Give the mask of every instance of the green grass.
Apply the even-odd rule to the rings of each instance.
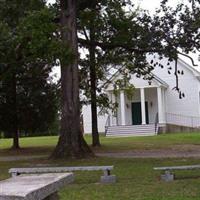
[[[75,160],[67,161],[58,161],[56,162],[41,160],[17,162],[0,162],[0,179],[4,179],[8,177],[7,170],[12,167],[24,167],[39,166],[36,164],[40,164],[54,166],[67,166],[90,165],[114,165],[115,167],[113,172],[117,177],[117,183],[108,185],[100,184],[99,181],[102,172],[81,172],[75,173],[76,178],[74,183],[67,186],[59,192],[61,200],[71,199],[69,200],[200,200],[200,170],[190,171],[182,171],[177,173],[177,180],[170,183],[163,182],[159,180],[159,172],[155,172],[152,168],[155,166],[172,165],[176,165],[195,164],[199,163],[200,159],[124,159],[102,158],[94,158],[96,159],[73,161]]]
[[[153,171],[153,167],[158,166],[200,164],[200,159],[185,159],[181,158],[171,159],[141,159],[109,158],[93,158],[95,159],[90,159],[63,161],[54,161],[42,159],[37,159],[26,161],[4,162],[0,162],[0,181],[9,177],[8,169],[12,167],[26,167],[49,166],[72,166],[95,165],[115,165],[113,173],[117,176],[117,183],[106,185],[98,183],[102,172],[79,172],[75,173],[76,177],[75,182],[61,190],[60,193],[61,200],[71,199],[69,200],[200,200],[200,170],[178,171],[177,173],[177,180],[170,183],[166,183],[159,180],[160,172]],[[101,137],[102,148],[95,149],[95,151],[110,152],[129,151],[134,150],[165,149],[176,148],[177,150],[182,149],[191,148],[195,145],[198,148],[200,144],[200,133],[183,133],[181,134],[165,134],[153,137],[141,137],[119,138],[111,138]],[[33,138],[21,138],[20,142],[22,150],[15,152],[8,150],[11,145],[11,139],[0,140],[0,156],[19,155],[30,155],[49,154],[57,143],[57,137],[35,137]],[[87,143],[91,144],[91,136],[86,136]]]
[[[110,138],[102,137],[101,140],[103,147],[101,151],[107,151],[112,152],[119,151],[140,150],[160,149],[171,148],[180,148],[180,146],[187,145],[200,145],[200,133],[177,133],[175,134],[163,134],[156,136],[135,137],[119,138]]]
[[[29,147],[50,147],[55,146],[56,142],[57,142],[58,138],[57,136],[43,136],[41,137],[31,137],[21,138],[20,141],[20,146],[24,148]],[[6,149],[11,147],[12,143],[12,139],[0,139],[0,149]]]
[[[142,137],[138,137],[116,138],[110,138],[102,136],[100,137],[102,146],[101,148],[95,148],[94,151],[99,152],[117,152],[137,150],[141,150],[164,149],[168,149],[172,148],[176,150],[185,149],[189,150],[191,148],[198,147],[200,144],[200,133],[178,133],[176,134],[164,134],[156,136]],[[20,141],[20,145],[23,149],[21,151],[15,152],[15,154],[23,154],[27,155],[32,154],[47,154],[51,152],[57,143],[58,137],[54,136],[50,136],[48,137],[43,137],[21,138]],[[0,139],[0,155],[4,155],[4,154],[8,155],[13,154],[13,152],[8,150],[11,146],[12,140],[10,139]],[[91,136],[85,136],[88,143],[91,144]]]

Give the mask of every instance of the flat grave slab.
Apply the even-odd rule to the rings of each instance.
[[[41,200],[54,194],[62,187],[74,181],[74,177],[72,173],[53,173],[47,174],[49,173],[46,174],[36,174],[22,175],[14,177],[1,181],[0,182],[0,200]]]

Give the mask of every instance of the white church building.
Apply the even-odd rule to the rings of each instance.
[[[139,78],[134,74],[130,74],[131,76],[130,83],[134,85],[135,88],[131,99],[127,97],[126,93],[122,90],[116,95],[114,92],[114,87],[113,83],[118,79],[122,79],[122,75],[116,74],[111,83],[107,85],[106,92],[108,95],[111,103],[117,103],[118,105],[116,113],[109,111],[109,115],[101,116],[98,117],[98,122],[99,132],[103,132],[110,136],[145,135],[154,135],[160,132],[169,132],[199,130],[200,124],[200,72],[182,60],[178,58],[178,65],[179,77],[178,81],[181,92],[184,93],[184,97],[180,99],[178,92],[173,89],[176,85],[176,79],[174,75],[175,63],[173,62],[168,63],[168,59],[163,59],[158,61],[165,67],[163,69],[156,67],[152,73],[154,78],[150,81]],[[83,108],[84,130],[85,133],[91,133],[91,114],[90,107],[88,106]],[[171,74],[169,74],[168,69],[169,65],[171,68]]]

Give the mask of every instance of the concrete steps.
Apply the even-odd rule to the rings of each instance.
[[[106,128],[106,136],[115,137],[120,137],[137,136],[151,136],[156,135],[155,128],[155,124],[148,124],[146,125],[129,125],[121,126],[123,125],[115,126],[110,126]]]

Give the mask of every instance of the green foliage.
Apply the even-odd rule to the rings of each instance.
[[[136,16],[136,10],[130,14],[126,13],[124,1],[107,1],[100,1],[99,3],[95,2],[89,5],[85,2],[85,9],[84,6],[84,2],[80,2],[82,10],[79,10],[78,25],[79,34],[81,35],[80,46],[84,51],[86,55],[85,57],[81,59],[80,64],[81,89],[83,90],[83,96],[85,96],[84,103],[91,103],[91,78],[89,66],[91,65],[89,50],[91,46],[94,46],[95,56],[95,62],[91,64],[94,66],[96,74],[96,83],[97,99],[92,101],[97,101],[97,105],[101,108],[101,113],[104,113],[105,109],[111,107],[108,97],[104,90],[106,85],[110,78],[113,71],[120,71],[121,66],[130,64],[134,57],[127,51],[122,51],[111,46],[119,42],[124,44],[129,43],[130,35],[127,34],[127,28],[131,22],[132,18]],[[127,92],[130,98],[133,86],[127,84],[126,87]],[[105,46],[101,46],[98,44],[105,44],[109,43],[111,45]],[[132,6],[130,2],[127,2],[127,5]],[[91,33],[93,33],[93,38],[91,38]],[[128,80],[128,76],[124,79]],[[133,67],[133,63],[131,66]]]
[[[60,59],[64,57],[70,58],[69,55],[70,53],[69,48],[65,48],[63,43],[60,39],[60,32],[59,34],[60,27],[55,23],[53,23],[54,18],[56,17],[56,13],[54,9],[49,8],[45,7],[45,8],[38,11],[30,12],[21,22],[18,27],[18,36],[19,34],[18,43],[23,44],[23,51],[22,53],[27,62],[34,60],[34,61],[41,60],[44,62],[56,64],[56,59]]]
[[[17,74],[16,97],[16,104],[18,116],[18,129],[22,134],[26,135],[30,135],[36,132],[47,132],[52,124],[58,117],[58,107],[57,88],[56,84],[52,83],[49,77],[50,67],[46,68],[40,66],[36,65],[30,65],[23,68],[21,67]],[[2,131],[8,132],[12,131],[10,125],[14,111],[12,105],[13,104],[10,98],[11,91],[10,88],[12,84],[10,77],[2,79],[2,86],[0,89],[0,126]]]
[[[127,71],[123,70],[123,72],[121,72],[121,74],[122,78],[115,80],[117,81],[113,80],[114,84],[113,83],[114,87],[114,94],[116,97],[119,96],[120,91],[122,91],[122,89],[129,100],[131,100],[132,99],[134,95],[135,89],[134,85],[131,82],[130,84],[131,76]]]
[[[51,128],[51,124],[58,120],[58,88],[56,84],[52,82],[51,78],[49,75],[53,66],[59,64],[58,59],[65,57],[70,61],[70,52],[68,48],[64,47],[60,39],[60,26],[54,23],[54,19],[56,15],[56,10],[52,7],[47,7],[44,0],[31,0],[26,2],[19,0],[12,1],[7,0],[1,4],[0,11],[0,27],[2,31],[0,33],[0,75],[1,79],[0,94],[0,130],[5,132],[6,135],[10,135],[17,130],[21,132],[21,134],[26,135],[32,134],[36,132],[48,132]],[[58,131],[58,127],[57,125],[53,127]]]

